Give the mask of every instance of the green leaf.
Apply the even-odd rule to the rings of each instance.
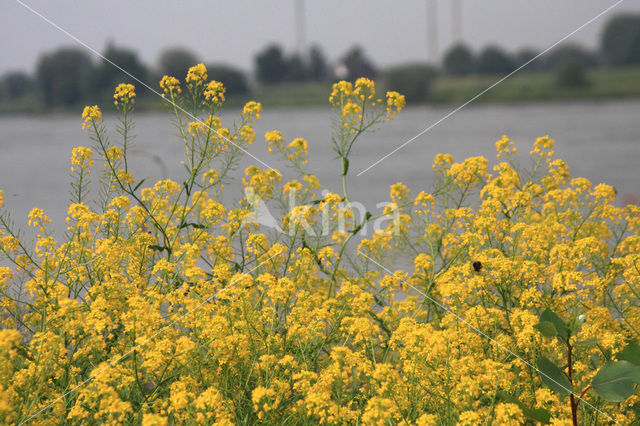
[[[590,338],[592,339],[588,339],[580,341],[574,343],[574,346],[587,346],[592,345],[597,343],[599,341],[595,338]]]
[[[134,188],[132,192],[134,192],[145,182],[147,178],[143,178]]]
[[[206,225],[195,223],[181,223],[179,226],[180,230],[181,229],[188,227],[192,227],[198,229],[205,229],[206,227]]]
[[[618,356],[618,359],[627,361],[631,363],[636,365],[640,365],[640,345],[636,342],[630,342],[623,350]]]
[[[169,251],[168,250],[167,247],[158,245],[149,245],[148,247],[149,249],[161,252],[165,250]]]
[[[542,380],[548,387],[564,396],[571,394],[572,390],[572,386],[567,376],[551,361],[545,357],[541,356],[536,360],[536,364],[539,371],[540,376]]]
[[[543,321],[533,326],[536,329],[543,335],[546,337],[556,337],[558,333],[553,323],[549,321]]]
[[[515,397],[505,392],[506,391],[499,390],[496,394],[497,399],[505,402],[515,404],[519,406],[526,417],[537,422],[545,424],[549,424],[551,416],[550,412],[548,410],[540,408],[532,408],[528,407],[523,404]]]
[[[623,401],[635,393],[633,384],[640,384],[640,366],[635,365],[627,361],[620,361],[616,362],[608,362],[603,365],[593,379],[592,384],[594,391],[604,399],[611,402],[619,402]]]
[[[342,176],[346,176],[348,172],[349,166],[349,161],[346,157],[342,157]]]
[[[543,322],[547,321],[552,323],[556,329],[558,336],[567,342],[569,336],[567,324],[556,314],[548,308],[543,311],[543,312],[540,316],[539,321]]]
[[[551,413],[547,410],[542,408],[529,408],[519,404],[522,411],[524,415],[528,418],[543,424],[550,424]]]

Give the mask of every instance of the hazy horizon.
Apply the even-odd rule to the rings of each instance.
[[[247,71],[253,69],[253,56],[271,42],[279,43],[288,54],[296,50],[295,0],[270,3],[192,1],[177,9],[173,3],[146,0],[133,3],[117,0],[99,3],[81,3],[66,1],[27,0],[23,2],[101,53],[109,42],[135,50],[146,64],[155,66],[160,52],[167,47],[180,46],[190,49],[206,62],[231,64]],[[378,66],[428,60],[427,37],[427,9],[425,0],[407,0],[401,5],[381,0],[357,0],[344,4],[336,0],[305,1],[305,45],[318,44],[331,62],[357,43]],[[528,46],[542,51],[615,3],[610,0],[566,0],[562,2],[515,0],[510,1],[486,0],[475,2],[462,0],[461,40],[476,50],[491,44],[498,45],[512,52]],[[15,0],[6,0],[0,20],[0,36],[4,42],[0,44],[0,74],[15,70],[34,72],[38,56],[62,46],[81,46]],[[597,47],[603,26],[615,14],[626,12],[640,12],[640,3],[624,2],[567,40],[593,49]],[[437,3],[438,31],[438,49],[440,56],[454,42],[451,2],[441,0]]]

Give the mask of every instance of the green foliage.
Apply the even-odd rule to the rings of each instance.
[[[487,46],[480,54],[477,61],[476,69],[479,74],[507,74],[516,69],[515,61],[502,49],[496,46]]]
[[[19,71],[13,71],[5,74],[0,82],[0,92],[2,96],[10,100],[18,99],[23,97],[33,89],[33,80],[27,73]]]
[[[385,76],[386,85],[387,89],[397,91],[404,94],[407,102],[425,102],[429,97],[431,83],[435,75],[435,71],[427,65],[416,63],[391,68],[386,71]]]
[[[105,58],[100,61],[97,65],[93,67],[88,79],[88,96],[95,97],[99,100],[110,98],[114,87],[121,82],[133,84],[138,82],[112,64],[116,64],[141,81],[147,81],[149,74],[147,68],[140,60],[136,52],[132,50],[118,47],[113,44],[109,44],[103,55]]]
[[[375,78],[378,73],[376,68],[371,60],[366,56],[362,47],[358,46],[353,46],[342,58],[342,62],[347,70],[346,80],[353,81],[360,77],[371,78]]]
[[[443,64],[444,69],[447,74],[456,75],[465,75],[473,73],[475,60],[471,51],[465,44],[458,44],[447,51],[444,57]]]
[[[242,71],[229,65],[221,64],[207,65],[208,73],[211,80],[215,80],[223,83],[227,94],[231,95],[240,94],[244,94],[248,92],[248,86],[246,78]]]
[[[284,80],[287,73],[287,63],[283,53],[281,47],[276,44],[271,44],[256,55],[255,60],[256,70],[258,79],[263,83],[268,84],[278,83]]]
[[[608,362],[602,366],[592,381],[592,386],[595,392],[607,401],[616,402],[620,402],[626,399],[635,393],[633,384],[640,384],[640,367],[627,361],[619,361],[617,362]]]
[[[572,385],[568,378],[560,368],[555,365],[552,361],[541,355],[536,361],[536,365],[540,373],[540,378],[548,387],[564,396],[570,395],[572,391]]]
[[[83,50],[75,48],[62,48],[50,54],[47,54],[41,57],[37,66],[37,80],[45,105],[49,107],[53,106],[64,105],[68,106],[77,104],[83,100],[85,93],[84,89],[86,80],[91,68],[91,62],[89,57]]]
[[[514,56],[515,65],[519,67],[530,61],[532,61],[526,65],[525,71],[538,71],[544,69],[543,62],[543,58],[537,56],[541,53],[537,49],[526,47],[517,51]],[[537,58],[534,60],[532,59]]]
[[[289,81],[306,81],[311,79],[310,71],[305,62],[301,56],[297,54],[293,54],[287,59],[286,64],[286,72],[285,79]]]
[[[541,57],[543,69],[554,70],[569,62],[574,62],[583,67],[587,68],[597,66],[600,61],[596,54],[579,45],[573,44],[562,44]]]
[[[309,69],[311,78],[316,81],[321,81],[326,79],[328,72],[327,61],[321,48],[317,45],[312,45],[309,51]]]
[[[510,395],[503,391],[498,391],[496,395],[496,400],[503,401],[509,403],[516,404],[522,411],[526,418],[542,424],[550,424],[551,414],[548,410],[541,408],[533,408],[529,407],[522,403],[514,396]]]
[[[635,342],[630,342],[617,357],[621,360],[624,360],[636,365],[640,365],[640,345]]]
[[[603,33],[601,41],[601,49],[610,64],[620,66],[640,63],[640,15],[631,15],[627,14],[617,16],[610,20],[607,24]]]
[[[555,80],[556,86],[563,88],[580,88],[589,86],[589,81],[583,68],[577,61],[569,61],[569,62],[562,64],[555,73]]]
[[[175,47],[164,50],[161,54],[159,60],[159,70],[162,75],[179,76],[184,76],[192,65],[200,62],[197,56],[191,50],[181,47]]]
[[[539,356],[536,362],[542,380],[549,388],[565,396],[572,394],[574,372],[572,368],[572,352],[575,347],[584,347],[598,344],[597,339],[592,339],[571,343],[571,337],[578,332],[587,319],[584,315],[577,315],[568,324],[547,307],[539,317],[539,322],[533,327],[546,337],[559,339],[566,347],[568,365],[566,373],[550,360],[543,356]],[[588,387],[582,391],[583,396],[590,387],[603,399],[610,402],[621,402],[628,398],[635,393],[634,384],[640,384],[640,346],[635,342],[630,342],[618,355],[619,361],[609,361],[602,365]],[[581,398],[576,402],[572,395],[572,411],[576,411]],[[603,352],[607,359],[610,355]]]

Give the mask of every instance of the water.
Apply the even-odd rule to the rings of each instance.
[[[377,213],[376,204],[388,200],[389,185],[401,181],[408,185],[414,194],[429,187],[432,181],[431,163],[436,153],[449,152],[458,160],[477,155],[495,158],[495,142],[505,133],[513,139],[523,156],[529,151],[536,137],[548,134],[556,140],[556,153],[569,164],[572,176],[585,176],[595,183],[604,182],[616,186],[621,198],[640,195],[640,100],[600,102],[470,106],[457,113],[359,177],[355,175],[448,113],[450,107],[418,107],[405,109],[392,121],[383,125],[374,133],[366,134],[356,146],[350,168],[350,197]],[[0,187],[5,193],[5,201],[18,226],[25,226],[27,213],[36,205],[48,212],[59,230],[62,226],[69,200],[69,170],[71,149],[79,145],[93,146],[82,127],[79,113],[75,115],[28,116],[0,116]],[[264,111],[256,127],[257,137],[249,152],[269,165],[284,170],[284,164],[266,150],[263,133],[272,129],[280,129],[287,140],[303,136],[309,143],[309,168],[332,190],[340,192],[339,175],[342,167],[330,147],[332,115],[328,107],[324,108],[276,109]],[[180,178],[183,148],[166,113],[138,113],[136,117],[136,147],[132,160],[137,179],[146,176]],[[223,113],[223,122],[228,125],[240,112],[232,110]],[[114,117],[106,117],[113,141],[117,140]],[[240,185],[229,187],[231,199],[242,196]],[[238,173],[248,164],[261,165],[247,156]]]

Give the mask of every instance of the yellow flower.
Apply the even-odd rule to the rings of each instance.
[[[205,99],[212,102],[216,104],[222,104],[225,100],[225,89],[222,83],[216,81],[212,81],[208,83],[208,84],[204,92]]]
[[[397,92],[391,91],[386,93],[386,101],[387,109],[386,107],[387,116],[387,120],[389,120],[395,116],[397,112],[399,112],[405,105],[405,97]]]
[[[174,77],[165,75],[162,78],[160,82],[160,86],[163,90],[163,98],[167,94],[180,94],[181,90],[180,83],[178,79]]]
[[[288,148],[296,150],[298,154],[305,156],[309,155],[308,154],[308,145],[306,140],[302,138],[295,138],[288,146]]]
[[[352,83],[345,81],[341,81],[333,84],[332,92],[329,99],[330,103],[334,105],[339,105],[343,99],[353,94],[353,87]]]
[[[83,120],[84,118],[83,129],[91,130],[91,124],[97,120],[102,120],[102,113],[100,109],[97,105],[93,106],[85,106],[82,115]]]
[[[273,130],[265,133],[265,138],[268,144],[268,148],[269,152],[273,152],[274,147],[275,148],[280,151],[284,149],[284,139],[279,131]]]
[[[248,120],[252,120],[255,116],[256,120],[260,118],[260,112],[262,111],[262,107],[261,103],[251,101],[247,103],[243,108],[242,115]]]
[[[207,78],[207,70],[204,64],[200,63],[200,64],[194,66],[189,69],[185,80],[187,84],[192,85],[198,86],[203,85]]]
[[[113,96],[114,100],[114,104],[117,106],[120,103],[126,104],[134,102],[136,94],[134,86],[131,84],[120,83],[116,88]]]
[[[93,156],[93,151],[89,148],[80,146],[72,149],[72,157],[71,161],[72,165],[77,165],[84,169],[90,167],[94,162],[92,158]]]

